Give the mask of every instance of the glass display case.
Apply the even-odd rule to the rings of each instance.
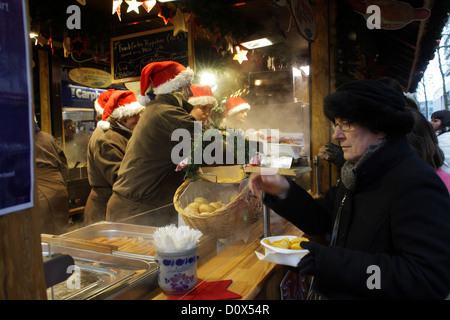
[[[63,110],[64,136],[64,149],[68,162],[69,168],[86,167],[87,159],[87,148],[90,137],[95,129],[96,124],[95,119],[95,111],[91,108],[70,108],[64,107]]]

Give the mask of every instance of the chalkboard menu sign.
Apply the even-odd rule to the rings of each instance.
[[[140,80],[141,71],[148,63],[162,61],[175,61],[185,66],[188,66],[188,34],[184,32],[179,32],[175,37],[173,34],[173,27],[170,27],[113,38],[111,40],[112,66],[111,70],[113,83],[120,83]]]

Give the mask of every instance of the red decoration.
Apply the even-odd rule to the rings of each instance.
[[[89,41],[84,41],[78,36],[72,41],[71,42],[71,52],[74,52],[78,54],[78,56],[81,56],[81,54],[87,52],[87,47],[89,43]]]
[[[48,46],[49,44],[51,49],[52,55],[54,55],[54,50],[53,41],[52,30],[50,26],[50,33],[49,38],[47,42]]]
[[[105,53],[105,63],[111,63],[111,53]]]
[[[192,291],[185,295],[177,295],[173,294],[168,296],[168,300],[221,300],[238,299],[242,298],[242,296],[226,289],[232,282],[232,280],[213,281],[209,282],[198,279],[196,286]]]
[[[97,52],[93,54],[92,55],[93,60],[94,58],[95,63],[98,63],[101,59],[101,54]]]
[[[174,14],[174,10],[170,7],[167,5],[163,4],[159,4],[160,11],[157,16],[163,19],[166,26],[169,21],[173,21]]]

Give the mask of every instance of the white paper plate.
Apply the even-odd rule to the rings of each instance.
[[[291,240],[299,236],[286,235],[278,236],[268,237],[261,240],[261,244],[265,247],[265,255],[255,251],[255,253],[261,261],[262,260],[272,262],[274,263],[296,267],[300,261],[309,251],[305,249],[303,250],[284,249],[275,247],[263,242],[268,239],[271,243],[275,241],[280,240],[284,238]]]

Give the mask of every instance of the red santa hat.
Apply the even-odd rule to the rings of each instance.
[[[147,64],[141,71],[140,86],[141,95],[138,97],[140,104],[146,105],[151,101],[146,95],[146,91],[150,88],[150,84],[153,88],[153,92],[155,95],[171,93],[174,92],[183,86],[190,83],[194,75],[193,70],[173,61],[164,61],[160,62],[155,62]]]
[[[191,89],[193,96],[189,98],[188,102],[194,106],[211,104],[214,106],[212,107],[217,107],[218,103],[212,92],[210,86],[206,85],[200,86],[202,85],[198,85],[192,84]]]
[[[108,130],[111,124],[106,120],[110,117],[115,119],[119,119],[125,117],[130,117],[135,115],[141,112],[145,107],[140,104],[137,99],[137,95],[133,91],[129,90],[119,90],[109,89],[109,90],[102,92],[95,102],[95,107],[98,113],[102,113],[102,120],[98,122],[97,127],[103,130]]]
[[[246,101],[239,97],[231,97],[226,101],[225,106],[226,110],[225,111],[225,115],[226,117],[234,115],[242,111],[246,110],[250,110],[250,106]]]

